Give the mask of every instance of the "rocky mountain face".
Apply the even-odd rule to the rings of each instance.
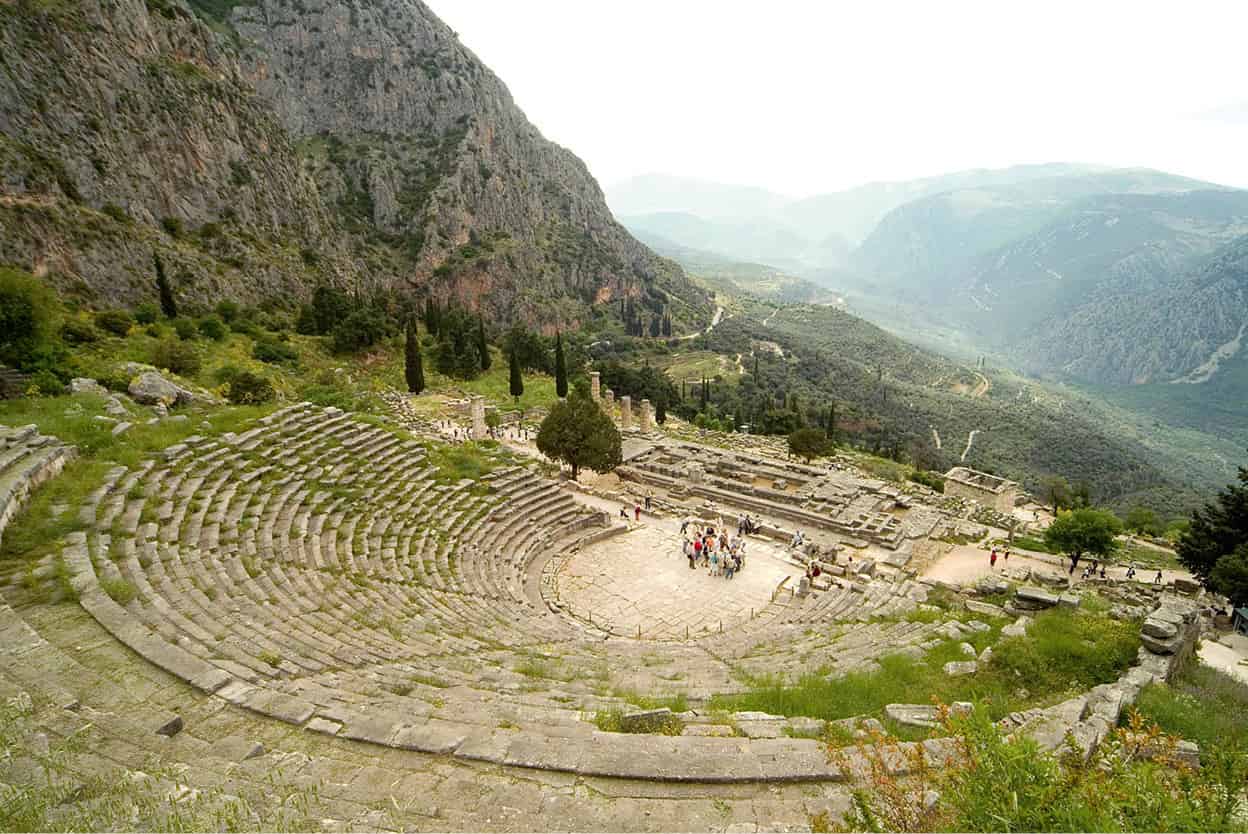
[[[359,287],[389,287],[456,300],[498,319],[570,324],[584,318],[592,306],[624,295],[690,323],[706,315],[709,303],[675,265],[654,255],[614,221],[592,176],[573,154],[545,140],[516,107],[505,87],[424,4],[413,0],[271,0],[234,6],[205,0],[186,6],[179,0],[15,0],[0,3],[0,213],[5,229],[0,259],[38,270],[63,287],[107,303],[132,302],[148,293],[153,248],[172,264],[177,292],[188,299],[303,297],[318,280]]]
[[[42,3],[24,0],[0,4],[0,226],[0,259],[46,275],[61,288],[109,304],[150,298],[153,250],[163,253],[180,295],[208,299],[238,288],[243,298],[297,292],[308,280],[300,251],[324,245],[325,260],[344,269],[333,220],[319,198],[315,182],[302,171],[297,153],[271,110],[258,100],[217,37],[184,7],[167,5],[154,12],[141,0]]]

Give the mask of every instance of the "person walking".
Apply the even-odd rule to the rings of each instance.
[[[634,517],[636,522],[640,522],[640,517],[641,509],[640,505],[634,505]]]
[[[997,548],[993,547],[990,553],[990,569],[995,571],[995,567],[998,557]]]
[[[651,490],[648,490],[644,498],[644,504],[646,512],[651,512],[652,508],[652,498],[653,494]]]
[[[1153,585],[1160,585],[1164,584],[1163,575],[1162,570],[1159,569],[1154,580]]]

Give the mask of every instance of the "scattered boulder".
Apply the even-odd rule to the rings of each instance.
[[[1175,577],[1172,582],[1175,591],[1187,595],[1193,595],[1198,593],[1201,589],[1201,585],[1197,582],[1193,580],[1181,577]]]
[[[104,397],[109,397],[109,392],[105,387],[95,380],[90,378],[73,378],[69,384],[69,393],[72,395],[88,395]]]
[[[1059,602],[1059,596],[1037,588],[1023,587],[1016,592],[1014,603],[1016,607],[1025,610],[1042,610],[1056,606]]]
[[[1018,637],[1025,636],[1027,629],[1033,619],[1025,615],[1021,615],[1011,624],[1004,627],[1001,632],[1003,637]]]
[[[972,658],[977,656],[977,650],[970,643],[962,642],[959,647],[960,651],[965,655]]]
[[[126,408],[118,397],[115,395],[110,397],[106,400],[104,408],[106,413],[110,416],[117,418],[122,418],[128,415]]]
[[[987,578],[980,582],[976,588],[976,592],[982,595],[995,595],[1008,593],[1010,589],[1010,585],[1005,581],[997,578]],[[990,605],[986,603],[976,603],[980,605]],[[970,608],[969,601],[968,608]],[[977,610],[973,608],[970,610]]]
[[[130,382],[129,393],[137,402],[147,405],[169,405],[190,402],[194,399],[194,395],[153,371],[148,371],[142,373]]]
[[[631,733],[641,733],[654,732],[672,717],[671,709],[665,708],[659,709],[633,712],[624,714],[620,720],[620,728],[622,732]]]
[[[964,602],[966,608],[972,612],[987,616],[995,616],[1002,617],[1007,616],[1005,610],[999,606],[993,604],[975,600],[969,599]]]
[[[951,661],[944,664],[943,670],[946,675],[956,677],[976,673],[978,670],[978,663],[973,660],[969,661]]]
[[[118,422],[111,430],[111,434],[114,436],[118,436],[129,430],[132,426],[132,422]]]
[[[902,725],[932,728],[937,726],[940,716],[939,708],[934,705],[908,704],[890,704],[885,706],[885,715],[890,719]],[[950,707],[950,712],[956,715],[969,713],[974,707],[970,702],[954,702]]]
[[[172,737],[181,732],[184,727],[183,719],[180,716],[176,715],[157,729],[155,733],[168,737]]]

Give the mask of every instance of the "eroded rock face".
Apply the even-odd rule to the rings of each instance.
[[[705,306],[705,297],[692,289],[677,266],[656,257],[614,220],[595,179],[577,156],[545,139],[516,106],[504,84],[419,0],[267,0],[234,8],[232,22],[247,45],[242,55],[245,73],[294,137],[325,137],[322,147],[311,147],[306,161],[328,201],[356,203],[360,216],[384,234],[404,240],[418,275],[437,274],[437,290],[468,304],[480,296],[492,311],[536,318],[552,297],[569,296],[583,303],[629,297],[665,298],[669,292]]]
[[[488,317],[573,324],[594,305],[632,298],[650,314],[670,306],[678,322],[710,318],[710,301],[675,264],[655,256],[615,222],[594,179],[576,156],[543,138],[518,109],[501,83],[424,4],[413,0],[272,0],[238,5],[231,20],[204,20],[206,4],[119,0],[115,3],[9,4],[0,16],[0,182],[0,260],[32,270],[39,266],[60,289],[84,288],[101,305],[132,305],[152,298],[156,253],[180,302],[305,300],[318,283],[365,284],[425,292],[483,310]]]

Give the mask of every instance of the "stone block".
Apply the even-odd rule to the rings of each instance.
[[[1007,615],[1004,609],[997,605],[969,599],[964,602],[966,608],[972,612],[987,616],[992,616],[1003,617]]]
[[[657,728],[671,718],[672,714],[671,710],[667,708],[661,708],[652,710],[637,711],[624,714],[620,720],[621,731],[625,733],[642,733],[655,732]]]
[[[1050,608],[1059,604],[1059,596],[1037,588],[1024,587],[1017,590],[1015,597],[1015,604],[1021,608],[1039,610]]]
[[[960,676],[977,673],[978,669],[978,665],[976,661],[950,661],[943,665],[943,670],[946,675],[953,676]]]

